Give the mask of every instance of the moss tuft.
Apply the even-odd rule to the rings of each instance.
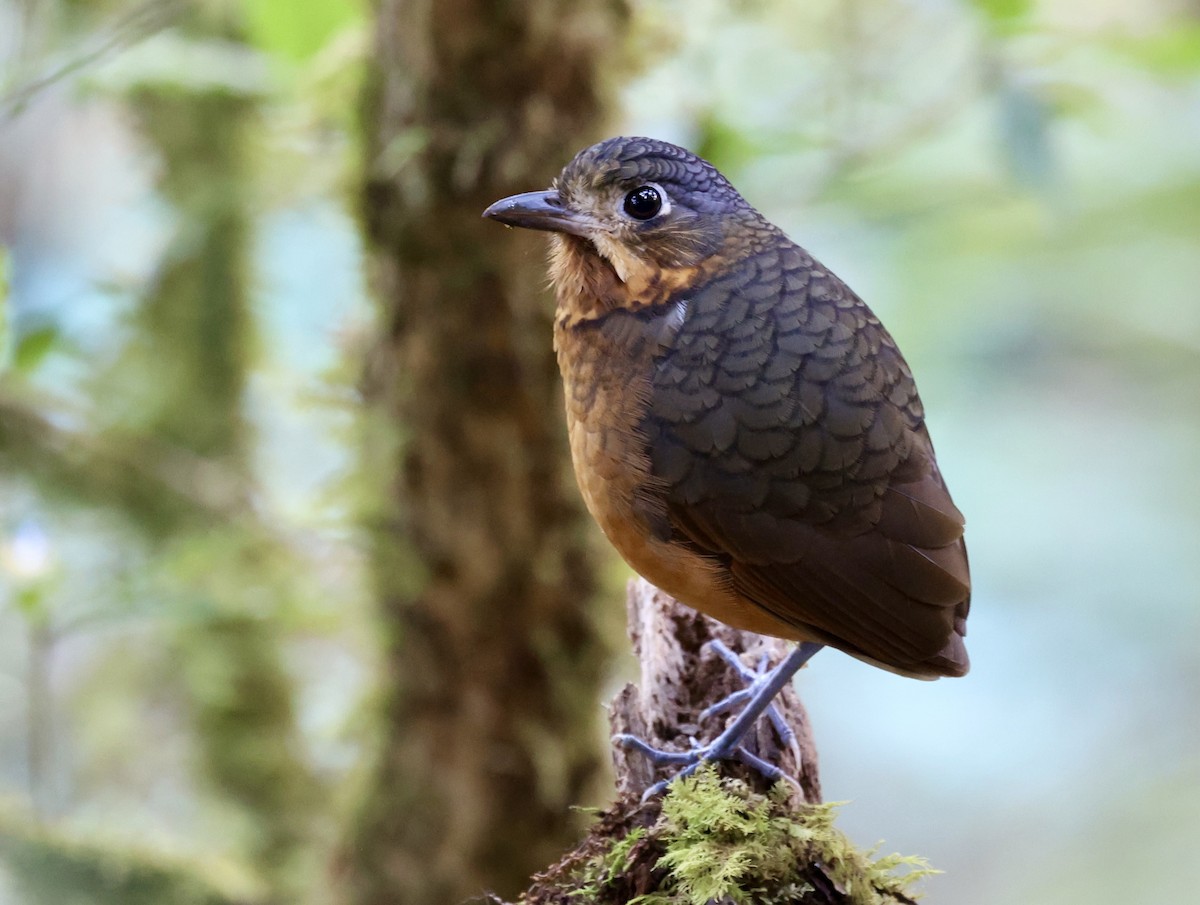
[[[527,905],[568,903],[648,905],[797,905],[811,903],[847,903],[851,905],[901,905],[913,902],[912,884],[934,872],[921,857],[890,855],[878,858],[857,848],[835,825],[837,804],[795,806],[788,788],[780,784],[768,796],[756,793],[737,780],[721,777],[715,769],[707,768],[673,784],[658,809],[652,806],[603,815],[587,842],[540,878],[522,900]]]

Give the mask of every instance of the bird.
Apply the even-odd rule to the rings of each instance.
[[[891,672],[919,679],[963,676],[970,666],[964,641],[971,591],[963,516],[953,502],[938,466],[912,371],[880,319],[843,281],[754,208],[714,166],[681,146],[652,138],[620,136],[581,149],[546,189],[503,197],[483,213],[504,225],[550,232],[549,276],[555,292],[554,345],[563,383],[571,455],[582,499],[607,538],[632,569],[673,598],[732,627],[799,643],[779,665],[756,676],[745,709],[715,741],[690,753],[663,752],[629,736],[619,740],[687,773],[706,761],[737,757],[753,762],[740,740],[776,694],[815,653],[827,646]]]

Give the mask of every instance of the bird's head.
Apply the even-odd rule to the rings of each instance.
[[[674,285],[681,285],[694,278],[696,269],[719,252],[729,253],[731,238],[772,229],[713,166],[682,147],[650,138],[616,137],[582,150],[562,171],[550,189],[509,196],[490,206],[483,215],[505,224],[555,233],[551,273],[562,298],[564,288],[589,290],[600,295],[620,289],[624,299],[610,299],[605,307],[650,304]],[[606,275],[611,286],[604,288]]]

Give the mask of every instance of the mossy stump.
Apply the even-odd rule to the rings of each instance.
[[[642,803],[642,793],[665,775],[636,752],[613,747],[618,801],[600,814],[585,839],[558,862],[536,876],[519,900],[520,905],[851,905],[912,903],[910,884],[932,872],[921,859],[894,855],[876,858],[857,849],[834,825],[835,808],[821,802],[816,752],[807,715],[794,688],[788,686],[775,702],[784,720],[796,734],[787,745],[765,719],[760,722],[746,746],[797,780],[772,784],[739,763],[704,768],[693,777],[673,784],[666,795]],[[687,751],[693,738],[712,738],[732,716],[719,716],[700,724],[700,713],[741,686],[741,679],[706,644],[720,640],[754,669],[765,655],[773,666],[787,653],[788,643],[732,629],[695,612],[640,579],[630,583],[628,597],[629,633],[641,666],[640,684],[626,686],[612,702],[609,721],[613,733],[633,733],[659,749]]]

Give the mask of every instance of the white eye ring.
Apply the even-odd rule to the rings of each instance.
[[[620,203],[620,211],[626,218],[640,222],[645,222],[669,213],[671,209],[670,198],[661,185],[647,181],[624,195]]]

